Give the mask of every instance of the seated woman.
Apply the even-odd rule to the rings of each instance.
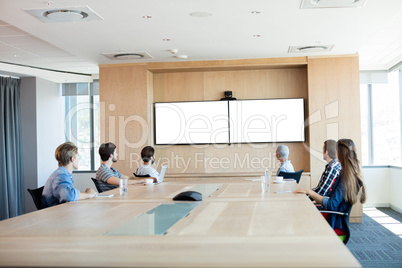
[[[358,201],[359,193],[360,191],[360,202],[363,203],[366,201],[366,191],[361,172],[354,142],[349,139],[340,139],[336,145],[336,156],[342,168],[332,187],[329,196],[322,196],[309,189],[300,189],[294,192],[307,194],[317,203],[322,205],[324,209],[341,212],[346,212],[348,208],[349,208]],[[339,215],[333,214],[328,214],[326,219],[333,229],[340,235],[344,234],[345,230]]]

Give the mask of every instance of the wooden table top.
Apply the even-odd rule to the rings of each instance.
[[[223,183],[216,192],[207,197],[186,216],[172,226],[164,235],[104,235],[109,231],[134,219],[159,205],[176,203],[170,198],[180,191],[189,190],[200,182],[168,182],[151,186],[134,185],[129,187],[127,196],[120,197],[117,189],[108,191],[116,195],[110,198],[96,198],[75,202],[71,202],[6,220],[0,222],[0,266],[87,267],[277,267],[361,267],[358,262],[335,234],[328,224],[305,195],[286,193],[278,194],[274,191],[295,190],[298,186],[294,183],[285,183],[271,186],[271,192],[262,195],[260,183],[248,181],[236,183]]]

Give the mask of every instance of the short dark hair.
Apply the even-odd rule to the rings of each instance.
[[[106,161],[109,160],[111,154],[113,154],[116,148],[116,145],[110,142],[108,143],[104,143],[100,145],[99,150],[99,154],[101,158],[102,161]]]
[[[141,156],[142,160],[146,163],[149,162],[151,157],[154,156],[154,148],[151,146],[147,146],[143,148],[141,152]]]
[[[328,151],[328,156],[332,159],[336,159],[336,146],[337,142],[335,140],[329,139],[331,140],[326,140],[324,143],[324,152],[327,151]]]
[[[58,162],[58,165],[61,166],[65,166],[69,164],[71,160],[71,157],[75,157],[78,153],[78,149],[76,145],[74,143],[70,142],[66,142],[58,146],[55,152],[55,157]]]

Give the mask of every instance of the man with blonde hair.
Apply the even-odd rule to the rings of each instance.
[[[55,153],[55,157],[58,162],[59,168],[52,173],[45,184],[41,199],[43,208],[52,206],[67,202],[95,197],[96,193],[92,188],[87,188],[85,192],[81,192],[77,189],[74,188],[74,181],[72,175],[73,170],[78,168],[79,160],[78,148],[71,142],[66,142],[57,147]]]

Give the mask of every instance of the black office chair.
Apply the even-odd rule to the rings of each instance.
[[[44,187],[43,185],[42,187],[41,187],[34,189],[27,189],[27,190],[31,195],[35,205],[38,210],[41,210],[42,208],[42,204],[41,199]]]
[[[344,226],[344,230],[343,231],[347,234],[343,235],[338,235],[338,236],[343,242],[346,245],[350,237],[350,230],[349,225],[350,213],[353,205],[351,203],[347,208],[345,212],[332,211],[324,210],[318,210],[322,213],[333,214],[337,216],[341,217],[342,225]],[[327,220],[329,223],[329,220],[327,216]]]
[[[132,174],[136,177],[147,178],[151,176],[148,174],[142,175],[138,175],[135,173]]]
[[[293,179],[297,182],[295,183],[299,183],[301,176],[304,170],[303,168],[302,170],[295,172],[285,172],[281,171],[278,175],[278,176],[282,176],[285,179]]]
[[[97,179],[93,178],[91,178],[93,182],[94,183],[96,188],[98,192],[98,193],[102,193],[104,190],[103,191],[102,187]]]
[[[106,183],[102,181],[98,180],[94,178],[91,178],[98,192],[99,193],[100,193],[111,190],[117,188],[118,188],[118,186]]]

